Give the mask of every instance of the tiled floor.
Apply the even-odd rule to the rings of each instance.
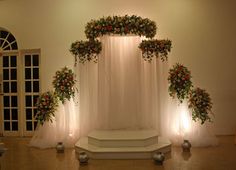
[[[1,170],[79,170],[77,169],[84,170],[236,170],[236,146],[234,143],[234,136],[220,136],[219,138],[220,142],[219,146],[215,147],[203,148],[191,148],[191,155],[183,154],[180,147],[172,147],[172,151],[168,158],[165,161],[163,166],[158,166],[154,164],[152,160],[90,160],[89,165],[80,167],[78,161],[75,157],[75,153],[73,149],[66,149],[65,154],[57,154],[55,149],[50,149],[42,150],[34,148],[28,147],[29,138],[16,138],[10,137],[6,138],[2,138],[2,140],[6,145],[9,150],[0,158],[1,164]]]

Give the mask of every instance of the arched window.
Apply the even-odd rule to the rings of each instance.
[[[18,48],[16,40],[14,36],[9,32],[0,28],[0,49],[4,50],[2,51],[9,50],[17,50]]]

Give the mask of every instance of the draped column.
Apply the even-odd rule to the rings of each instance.
[[[99,39],[102,43],[102,51],[99,57],[97,65],[96,67],[94,63],[79,64],[80,92],[80,114],[82,119],[87,120],[83,131],[87,132],[96,129],[158,129],[158,114],[159,110],[158,103],[158,78],[157,74],[158,70],[156,59],[150,63],[142,59],[141,52],[138,48],[141,38],[138,36],[104,36]],[[92,69],[94,74],[90,74]]]

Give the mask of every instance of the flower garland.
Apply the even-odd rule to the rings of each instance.
[[[167,60],[167,56],[171,49],[171,45],[172,45],[170,40],[160,40],[152,39],[150,40],[144,40],[140,43],[139,47],[142,51],[142,55],[144,59],[144,60],[151,61],[154,56],[159,57],[160,57],[162,61],[163,61]]]
[[[148,38],[152,38],[155,36],[157,27],[156,26],[155,22],[147,18],[144,18],[144,19],[139,16],[131,15],[133,16],[124,15],[126,16],[110,16],[101,18],[98,20],[92,20],[88,22],[85,29],[85,33],[87,38],[92,40],[100,36],[102,36],[106,34],[110,35],[111,34],[117,34],[122,35],[133,34],[141,36],[145,36]]]
[[[192,111],[192,119],[195,121],[201,121],[201,124],[204,124],[206,120],[207,121],[211,122],[211,119],[209,115],[209,114],[213,112],[211,112],[212,104],[210,96],[206,91],[206,90],[198,88],[196,88],[190,91],[190,96],[188,102],[189,103],[188,106]]]
[[[72,70],[67,68],[66,66],[59,71],[57,71],[55,77],[54,75],[53,86],[55,88],[55,92],[57,96],[58,96],[60,101],[62,101],[63,104],[67,98],[68,101],[69,100],[73,97],[75,96],[75,87],[74,87],[76,82],[75,77],[75,76]]]
[[[173,98],[177,97],[181,104],[185,98],[187,98],[192,86],[193,86],[192,84],[190,71],[184,66],[178,63],[174,65],[172,69],[169,70],[169,75],[168,79],[169,85],[169,93]]]
[[[97,58],[102,49],[101,42],[95,39],[100,36],[107,35],[114,35],[112,34],[125,35],[132,34],[140,36],[144,36],[147,38],[153,38],[156,34],[156,23],[147,18],[143,18],[139,16],[133,15],[130,16],[128,15],[123,16],[110,16],[101,18],[97,20],[92,20],[88,22],[85,28],[85,32],[86,36],[90,41],[77,41],[71,44],[70,52],[75,56],[75,66],[77,62],[77,57],[79,58],[79,62],[84,63],[87,61],[93,61],[97,62]],[[167,60],[167,56],[171,49],[171,40],[150,40],[146,40],[141,43],[139,47],[142,51],[142,55],[144,60],[151,61],[153,56],[160,57],[162,61]]]
[[[94,60],[92,61],[97,62],[97,57],[100,52],[101,52],[102,48],[101,42],[100,42],[97,40],[93,40],[89,41],[77,41],[71,44],[70,52],[75,56],[75,65],[77,62],[77,56],[79,60],[79,62],[84,63],[85,61],[89,61]]]
[[[54,112],[55,112],[58,105],[58,101],[56,96],[53,92],[49,91],[46,92],[41,94],[38,99],[36,104],[37,110],[36,119],[42,126],[46,120],[52,122],[55,116]]]

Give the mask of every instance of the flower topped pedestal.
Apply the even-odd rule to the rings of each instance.
[[[180,102],[180,103],[184,102],[182,101],[187,98],[192,86],[191,75],[190,71],[186,67],[181,64],[176,63],[169,71],[169,75],[168,79],[169,85],[169,92],[170,96],[174,98],[177,97],[177,98]]]
[[[142,51],[142,55],[144,59],[144,60],[151,61],[152,61],[153,56],[160,57],[162,61],[168,60],[167,59],[168,52],[172,51],[171,50],[171,45],[172,45],[170,40],[162,40],[152,39],[150,40],[144,40],[140,43],[139,47]]]
[[[195,121],[201,121],[201,124],[204,124],[206,120],[207,121],[211,122],[211,119],[209,115],[213,112],[211,112],[212,104],[210,96],[206,91],[206,90],[200,88],[196,88],[190,91],[189,102],[188,100],[189,105],[188,105],[189,107],[192,111],[192,119]]]
[[[58,71],[57,70],[55,77],[54,75],[53,86],[55,89],[55,93],[59,99],[63,104],[67,98],[68,101],[69,100],[74,97],[75,93],[75,87],[74,87],[76,82],[75,77],[75,76],[72,70],[66,67],[65,67]]]
[[[46,92],[41,94],[38,99],[36,105],[37,110],[36,119],[42,126],[46,120],[47,121],[53,122],[53,120],[55,116],[55,112],[57,108],[58,104],[57,96],[52,91],[48,91]]]
[[[102,49],[102,47],[101,42],[100,42],[97,40],[92,40],[90,41],[77,41],[73,43],[72,43],[70,51],[75,57],[75,65],[77,62],[77,58],[78,58],[80,63],[85,63],[87,61],[92,61],[97,62],[97,58]]]

